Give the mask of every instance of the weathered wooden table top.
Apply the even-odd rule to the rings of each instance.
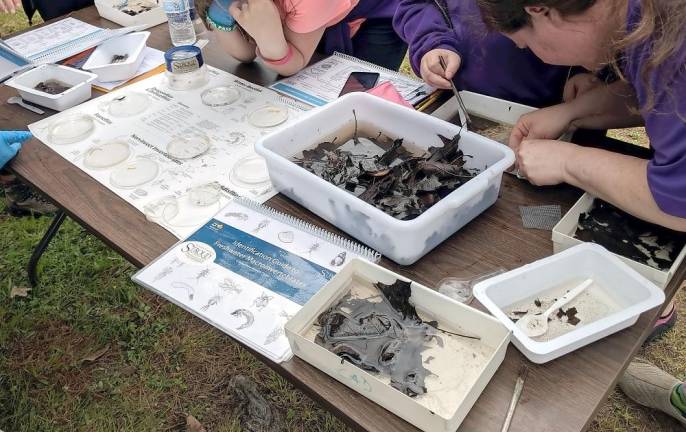
[[[545,365],[531,365],[511,344],[505,360],[470,412],[459,431],[499,432],[511,398],[517,373],[523,363],[529,364],[530,369],[523,393],[511,426],[511,431],[580,431],[586,428],[651,329],[660,311],[656,308],[642,315],[636,325]],[[503,268],[512,269],[553,254],[550,232],[522,228],[519,205],[559,204],[565,213],[582,193],[568,186],[539,188],[506,175],[503,180],[500,197],[493,206],[414,265],[403,267],[384,259],[381,265],[431,287],[446,276],[470,277]],[[79,223],[139,268],[146,265],[176,242],[176,238],[159,226],[145,220],[144,215],[36,139],[26,143],[11,167],[19,176],[45,194]],[[261,359],[356,430],[383,432],[392,431],[414,431],[418,429],[297,358],[280,365]],[[210,44],[204,51],[207,63],[263,86],[273,82],[276,75],[257,64],[247,65],[239,64]],[[0,122],[2,129],[23,128],[42,117],[4,102],[15,94],[13,90],[3,85],[0,89]],[[287,198],[279,195],[269,201],[268,205],[329,229],[334,228]],[[171,47],[167,27],[163,25],[151,29],[150,46],[164,50]],[[114,23],[101,19],[93,6],[71,14],[77,18],[102,27],[118,27]],[[684,263],[666,289],[667,298],[671,298],[684,279],[686,268]]]

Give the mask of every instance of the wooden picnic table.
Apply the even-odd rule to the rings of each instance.
[[[660,311],[656,308],[643,314],[634,326],[544,365],[532,365],[511,345],[501,366],[466,418],[459,431],[499,432],[511,398],[517,373],[523,363],[531,366],[523,393],[511,426],[511,431],[579,431],[587,428],[597,411],[614,387],[616,382],[649,333]],[[414,265],[403,267],[384,259],[382,265],[428,286],[433,286],[446,276],[470,277],[500,269],[512,269],[553,254],[550,232],[523,228],[519,212],[520,205],[559,204],[565,213],[582,193],[568,186],[538,188],[510,176],[504,176],[500,197],[493,206]],[[10,168],[21,178],[45,194],[76,221],[138,267],[146,266],[178,240],[163,228],[146,220],[143,214],[36,139],[26,143]],[[356,430],[380,432],[418,430],[411,425],[298,358],[277,365],[256,354],[264,362]],[[275,81],[276,75],[257,64],[245,65],[236,62],[210,44],[205,50],[207,63],[263,86]],[[42,117],[4,102],[15,92],[3,85],[0,89],[0,121],[2,129],[23,128]],[[268,205],[329,229],[334,228],[284,196],[279,195],[269,200]],[[100,18],[95,8],[91,7],[74,13],[74,17],[101,27],[117,27],[114,23]],[[163,25],[151,29],[150,46],[164,50],[171,46],[167,27]],[[666,290],[667,297],[672,298],[686,276],[686,264],[682,264]]]

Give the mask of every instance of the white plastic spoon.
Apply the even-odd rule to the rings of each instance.
[[[545,334],[548,330],[548,319],[549,315],[561,308],[575,298],[589,287],[593,282],[593,280],[589,278],[568,292],[559,299],[543,313],[535,314],[529,313],[517,321],[517,325],[528,337],[537,337]]]

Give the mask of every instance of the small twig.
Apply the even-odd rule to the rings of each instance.
[[[524,364],[520,369],[519,374],[517,378],[514,391],[508,410],[504,423],[502,427],[501,432],[508,432],[516,407],[521,396],[526,378],[528,374],[528,367]]]
[[[477,340],[481,340],[481,337],[479,336],[466,335],[449,331],[436,327],[437,330],[442,332],[456,336]]]

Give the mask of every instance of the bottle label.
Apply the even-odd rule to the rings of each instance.
[[[180,13],[185,12],[189,10],[189,0],[166,0],[163,2],[163,6],[165,13],[169,14],[170,13]]]

